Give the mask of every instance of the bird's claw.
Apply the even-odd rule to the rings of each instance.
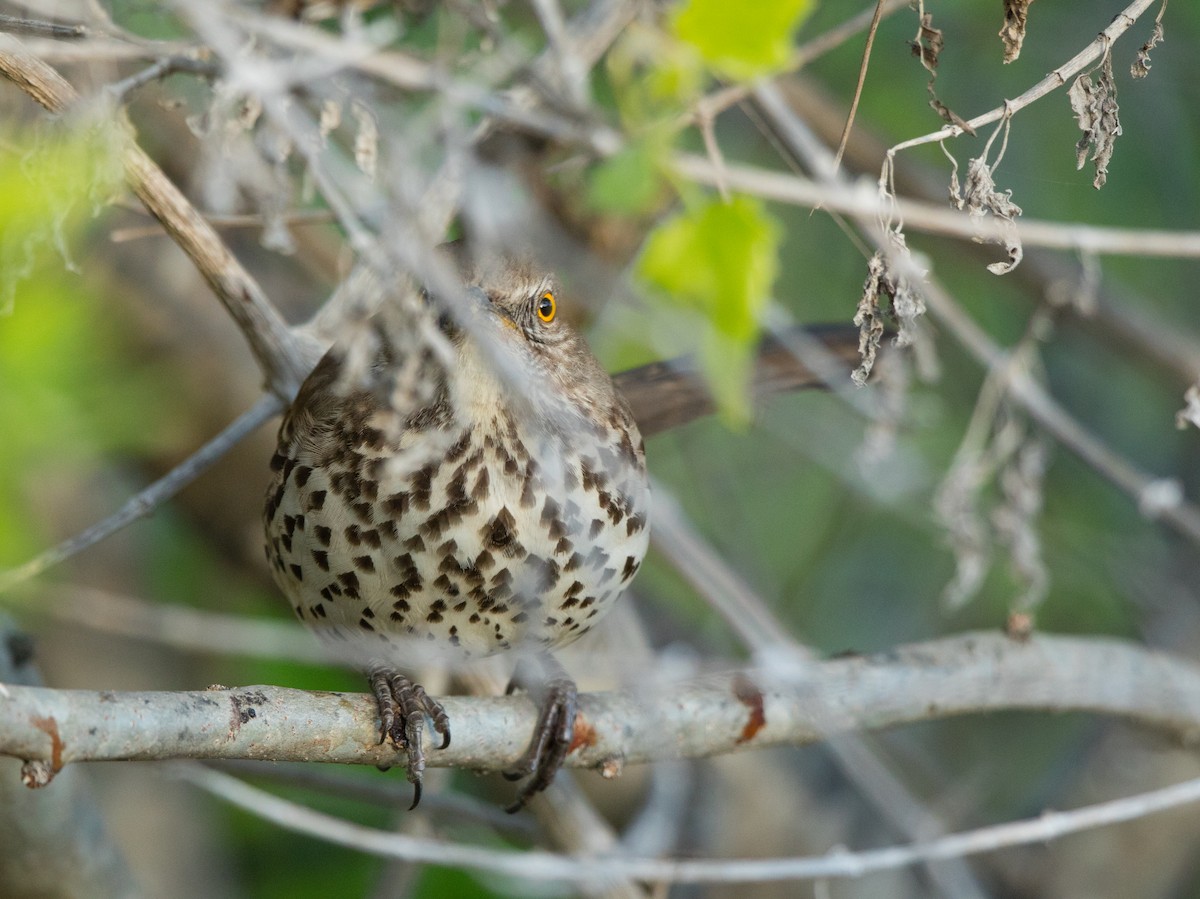
[[[390,740],[397,749],[403,749],[407,756],[407,778],[414,787],[414,798],[410,810],[417,808],[422,795],[422,777],[425,766],[425,757],[422,745],[422,735],[427,717],[431,720],[434,731],[442,736],[441,750],[449,747],[451,737],[448,717],[440,703],[428,695],[423,687],[406,676],[386,667],[375,667],[369,673],[369,678],[380,712],[380,744]]]
[[[512,769],[503,773],[505,777],[515,781],[529,776],[528,781],[520,790],[515,801],[505,809],[510,813],[516,813],[535,795],[548,787],[570,751],[573,739],[577,707],[578,691],[575,684],[559,666],[555,677],[543,684],[538,717],[530,745]]]

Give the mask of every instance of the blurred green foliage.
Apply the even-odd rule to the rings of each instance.
[[[709,66],[716,72],[735,80],[750,80],[782,68],[790,56],[794,32],[815,5],[811,0],[758,0],[746,3],[732,3],[725,0],[687,0],[675,10],[672,22],[675,35],[696,48]]]
[[[707,199],[663,221],[646,239],[636,270],[645,283],[657,289],[663,302],[700,315],[704,322],[700,344],[700,361],[721,413],[728,423],[747,424],[750,414],[748,391],[756,353],[759,324],[777,274],[780,230],[759,200],[738,195],[726,201],[719,198]]]
[[[110,196],[118,174],[111,133],[96,126],[53,138],[38,133],[13,134],[0,154],[0,237],[5,261],[0,275],[0,291],[9,299],[0,318],[0,417],[5,437],[0,442],[0,565],[18,563],[44,543],[43,520],[38,516],[39,491],[57,478],[65,466],[75,472],[106,452],[148,448],[163,440],[164,428],[145,428],[147,418],[162,423],[166,397],[153,374],[130,367],[123,351],[119,324],[79,275],[72,272],[71,248],[98,203]]]

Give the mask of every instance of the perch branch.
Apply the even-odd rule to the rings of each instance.
[[[903,647],[881,656],[842,658],[816,663],[786,684],[768,669],[710,676],[654,693],[600,693],[581,696],[576,745],[566,764],[615,772],[621,765],[667,758],[702,757],[754,748],[811,743],[837,734],[972,713],[1019,709],[1053,712],[1086,711],[1119,716],[1180,736],[1194,735],[1200,727],[1200,668],[1189,661],[1119,640],[1037,635],[1023,643],[986,631]],[[404,754],[378,742],[377,704],[366,694],[319,693],[262,686],[189,692],[117,692],[9,686],[0,695],[0,754],[47,763],[53,770],[75,761],[201,758],[234,758],[400,765]],[[428,748],[427,764],[493,771],[507,769],[520,755],[537,712],[524,697],[470,698],[446,697],[445,709],[455,723],[454,741],[448,749]]]

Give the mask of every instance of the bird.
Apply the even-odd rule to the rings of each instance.
[[[425,757],[421,738],[427,720],[448,747],[451,727],[443,706],[407,673],[431,651],[451,665],[508,651],[520,658],[514,681],[539,702],[539,714],[528,748],[507,777],[526,780],[508,811],[516,811],[549,785],[572,745],[577,686],[550,652],[583,636],[609,611],[636,575],[648,547],[651,499],[644,444],[628,405],[584,340],[560,312],[561,286],[555,276],[526,257],[483,255],[461,262],[459,303],[428,293],[407,322],[378,315],[359,341],[330,348],[303,384],[280,425],[263,515],[266,553],[275,581],[301,621],[328,643],[352,647],[379,706],[381,737],[405,752],[415,807],[420,802]]]

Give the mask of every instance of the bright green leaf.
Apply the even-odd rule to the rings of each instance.
[[[700,361],[725,420],[739,423],[748,417],[748,387],[760,319],[777,275],[780,229],[756,199],[738,196],[727,203],[715,198],[666,220],[648,237],[638,264],[639,277],[663,294],[669,302],[702,316],[708,331],[701,343]]]
[[[782,68],[788,61],[794,31],[814,6],[812,0],[752,0],[740,3],[723,0],[688,0],[674,16],[673,25],[676,36],[697,48],[707,64],[715,71],[734,80],[750,80]]]

